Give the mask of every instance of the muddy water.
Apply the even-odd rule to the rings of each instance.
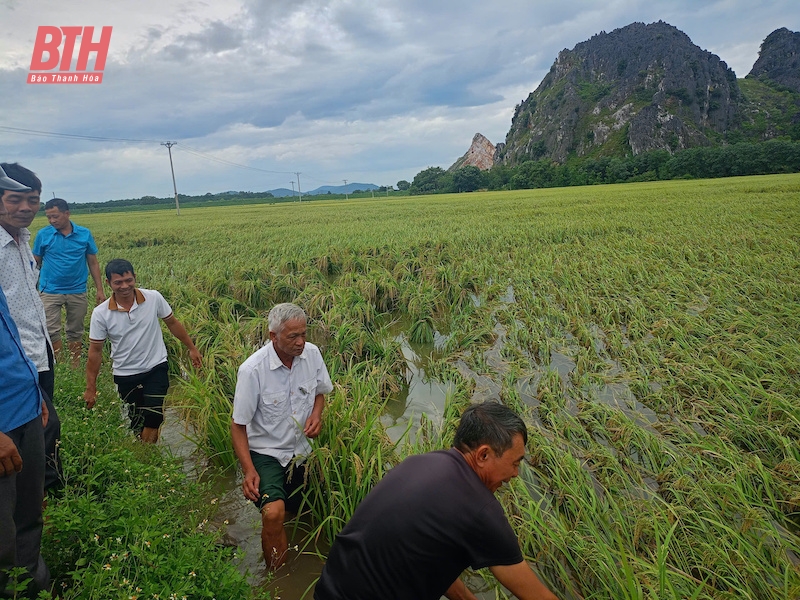
[[[210,526],[223,532],[222,542],[227,546],[236,547],[236,559],[239,570],[247,575],[251,584],[269,591],[274,599],[293,600],[311,599],[313,595],[313,586],[320,574],[324,563],[318,555],[314,542],[308,537],[309,523],[302,516],[286,524],[290,548],[287,563],[271,577],[267,574],[261,550],[260,533],[261,527],[260,514],[253,504],[245,499],[241,491],[241,473],[220,473],[218,469],[208,466],[206,458],[195,445],[176,411],[167,409],[159,443],[167,447],[172,454],[182,460],[185,471],[211,483],[214,500],[220,505]],[[323,555],[327,554],[327,546],[318,549]]]

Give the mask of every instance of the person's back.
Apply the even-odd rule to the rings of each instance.
[[[413,600],[438,599],[467,567],[478,568],[501,564],[511,565],[522,561],[516,537],[507,521],[499,503],[456,449],[410,457],[389,472],[358,507],[353,517],[338,536],[315,591],[315,600],[391,598]]]

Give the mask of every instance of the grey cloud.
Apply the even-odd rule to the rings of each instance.
[[[221,52],[240,48],[244,37],[242,31],[219,21],[213,21],[203,31],[179,37],[177,41],[165,47],[163,52],[171,59],[182,62],[188,60],[193,61],[200,61],[205,54],[216,54]]]

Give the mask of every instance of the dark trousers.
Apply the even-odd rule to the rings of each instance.
[[[168,363],[165,361],[146,372],[134,375],[126,376],[115,375],[114,380],[121,398],[128,406],[128,412],[131,422],[131,429],[140,437],[144,428],[158,429],[163,421],[163,409],[164,399],[168,391],[169,385]]]
[[[24,465],[20,472],[0,477],[0,598],[35,596],[39,590],[47,589],[50,577],[49,571],[40,554],[42,531],[42,505],[44,493],[44,476],[45,466],[43,429],[41,417],[37,417],[27,423],[7,433],[16,446]],[[23,580],[33,577],[26,593],[15,596],[12,590],[7,589],[9,582],[6,570],[14,567],[24,567],[28,572],[27,576],[23,575],[18,579]]]
[[[44,437],[46,461],[45,474],[45,489],[59,489],[63,484],[63,469],[57,442],[61,439],[61,428],[60,421],[53,402],[54,392],[54,360],[53,355],[48,344],[48,371],[39,372],[39,385],[42,390],[44,399],[49,412],[49,419],[44,431]]]

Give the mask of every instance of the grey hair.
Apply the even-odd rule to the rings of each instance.
[[[483,444],[488,444],[497,455],[501,455],[513,445],[513,436],[522,435],[523,444],[527,445],[527,428],[523,420],[513,411],[504,405],[490,400],[480,404],[474,404],[465,410],[463,414],[455,435],[454,447],[463,452],[474,450]]]
[[[279,333],[287,321],[298,320],[307,321],[307,317],[305,311],[297,305],[292,303],[281,303],[274,306],[270,311],[268,315],[268,319],[269,331],[275,333]]]

